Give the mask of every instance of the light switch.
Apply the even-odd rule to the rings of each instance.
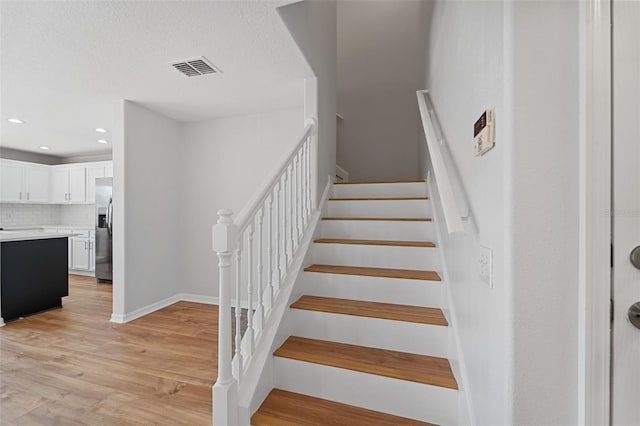
[[[474,124],[474,156],[478,157],[483,155],[495,146],[494,135],[494,109],[487,109]]]
[[[489,247],[480,246],[479,252],[478,263],[478,270],[481,280],[487,284],[489,288],[493,288],[493,274],[492,255],[492,251]]]

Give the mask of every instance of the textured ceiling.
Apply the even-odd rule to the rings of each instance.
[[[284,1],[41,1],[5,1],[0,2],[1,35],[0,68],[1,143],[3,147],[34,151],[41,145],[49,145],[53,155],[74,155],[100,152],[111,147],[95,143],[101,136],[93,130],[99,126],[111,130],[113,119],[113,100],[129,99],[176,120],[185,122],[292,107],[302,105],[302,79],[312,74],[275,10]],[[168,65],[173,61],[205,55],[223,74],[187,78]],[[6,118],[16,117],[27,121],[22,125],[8,124]]]

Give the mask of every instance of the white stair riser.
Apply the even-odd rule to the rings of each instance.
[[[427,385],[370,374],[278,357],[274,357],[275,377],[275,386],[281,389],[366,408],[391,414],[444,425],[454,425],[458,423],[456,418],[458,393],[456,390]]]
[[[333,186],[333,198],[351,198],[374,197],[417,197],[426,195],[426,182],[412,182],[410,183],[393,183],[371,184],[337,184]]]
[[[394,268],[406,269],[439,270],[437,248],[406,247],[343,244],[315,243],[312,247],[312,258],[314,263],[319,264],[337,265],[363,267]]]
[[[448,327],[442,326],[381,319],[297,309],[291,309],[292,334],[298,336],[329,341],[377,348],[440,357],[448,357]]]
[[[317,296],[389,303],[443,308],[442,283],[437,281],[414,280],[406,279],[375,277],[308,272],[304,272],[303,276],[304,294]]]
[[[367,221],[345,220],[322,220],[320,226],[319,238],[341,238],[362,239],[385,240],[408,241],[436,241],[436,233],[434,224],[430,221],[426,222],[408,221]]]
[[[334,217],[432,217],[431,206],[429,200],[401,200],[369,201],[348,201],[328,201],[328,215]]]

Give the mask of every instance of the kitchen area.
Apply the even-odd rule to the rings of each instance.
[[[0,291],[1,307],[0,316],[5,322],[42,311],[62,306],[62,297],[68,295],[68,274],[95,277],[96,283],[112,283],[112,214],[111,193],[113,170],[112,161],[93,161],[52,165],[4,158],[0,158],[0,236],[2,261]]]

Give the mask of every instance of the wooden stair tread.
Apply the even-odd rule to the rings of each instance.
[[[333,183],[336,185],[363,184],[389,184],[410,183],[423,183],[426,181],[424,180],[403,180],[391,181],[381,180],[375,181],[377,180],[374,180],[370,181],[357,181],[337,182]]]
[[[434,248],[435,246],[434,242],[422,241],[401,241],[379,240],[370,240],[348,239],[341,239],[321,238],[314,241],[315,243],[338,244],[368,245],[388,246],[407,247],[413,247]]]
[[[410,218],[406,217],[398,218],[373,217],[323,217],[322,220],[342,220],[365,221],[432,221],[432,218]]]
[[[424,200],[428,200],[428,197],[424,196],[419,197],[347,197],[333,198],[329,198],[329,201],[403,201]]]
[[[313,264],[303,270],[308,272],[329,273],[335,274],[354,275],[391,278],[409,279],[435,281],[441,281],[440,275],[433,271],[419,270],[397,269],[384,268],[362,267],[331,265],[327,265]]]
[[[255,426],[315,426],[338,425],[361,426],[387,426],[391,425],[404,426],[427,426],[431,424],[419,421],[353,406],[274,388],[251,419],[251,424]]]
[[[442,326],[447,326],[448,323],[442,311],[438,308],[404,305],[364,301],[334,298],[304,295],[291,305],[291,308],[297,309],[364,317],[384,319]]]
[[[295,336],[290,336],[283,345],[274,352],[274,356],[329,366],[408,381],[453,389],[459,389],[451,368],[448,359],[388,350],[306,338]]]

